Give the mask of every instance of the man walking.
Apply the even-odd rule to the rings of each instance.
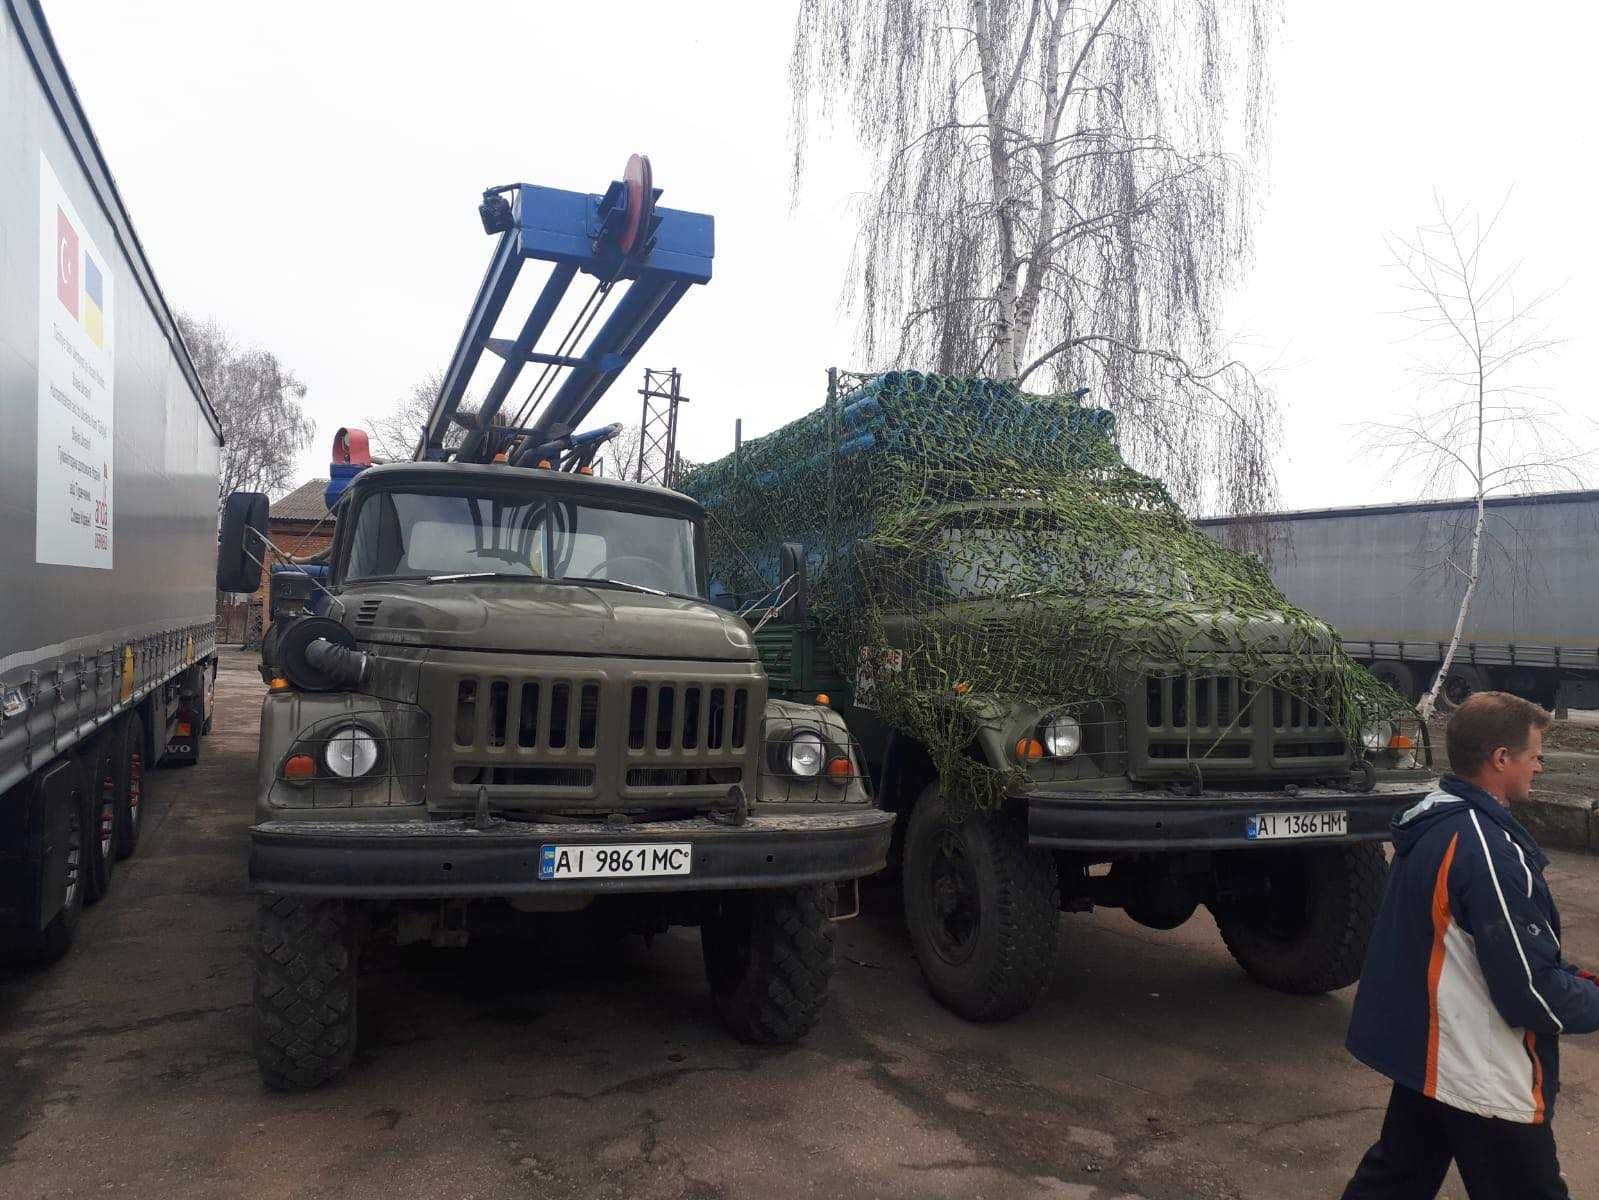
[[[1533,778],[1542,770],[1542,738],[1551,721],[1544,709],[1506,693],[1475,694],[1453,715],[1445,735],[1452,772],[1432,794],[1394,820],[1396,849],[1390,880],[1368,951],[1346,1045],[1356,1058],[1395,1081],[1381,1132],[1344,1193],[1345,1200],[1431,1200],[1454,1160],[1472,1200],[1567,1198],[1550,1125],[1558,1086],[1558,1036],[1599,1030],[1599,979],[1562,960],[1559,916],[1542,874],[1547,859],[1507,806],[1528,799]]]

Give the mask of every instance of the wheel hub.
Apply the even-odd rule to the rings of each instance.
[[[956,963],[968,958],[975,947],[980,920],[976,876],[973,864],[959,835],[955,830],[946,830],[929,864],[929,881],[932,906],[935,917],[930,930],[935,949],[947,962]]]

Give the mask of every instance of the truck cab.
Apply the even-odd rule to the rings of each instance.
[[[312,1087],[342,1072],[354,1047],[354,947],[362,935],[457,946],[477,930],[550,925],[557,914],[583,922],[589,942],[681,924],[702,927],[708,978],[722,1016],[735,1034],[756,1042],[792,1041],[814,1024],[826,995],[838,888],[884,865],[893,817],[877,809],[843,718],[828,708],[773,697],[747,624],[707,603],[704,513],[693,499],[664,489],[560,471],[495,464],[419,462],[373,466],[356,474],[336,503],[337,526],[320,610],[277,623],[265,642],[256,822],[251,831],[250,883],[262,897],[257,977],[257,1052],[264,1078],[275,1087]],[[326,965],[315,1028],[295,1029],[295,954]],[[243,533],[222,552],[244,562]]]

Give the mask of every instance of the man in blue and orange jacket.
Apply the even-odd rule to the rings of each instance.
[[[1475,694],[1454,713],[1445,735],[1452,773],[1441,780],[1439,789],[1395,819],[1395,861],[1368,952],[1346,1043],[1353,1056],[1394,1081],[1382,1130],[1344,1193],[1345,1200],[1434,1198],[1453,1159],[1472,1200],[1568,1198],[1559,1168],[1551,1123],[1559,1080],[1558,1036],[1599,1030],[1599,979],[1563,960],[1558,912],[1542,875],[1547,859],[1507,806],[1528,799],[1532,781],[1542,768],[1542,738],[1551,721],[1546,711],[1511,694]]]

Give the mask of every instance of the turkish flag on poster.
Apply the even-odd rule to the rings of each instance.
[[[78,234],[62,210],[58,208],[57,265],[57,282],[58,298],[75,319],[79,316],[79,269],[80,255]]]

